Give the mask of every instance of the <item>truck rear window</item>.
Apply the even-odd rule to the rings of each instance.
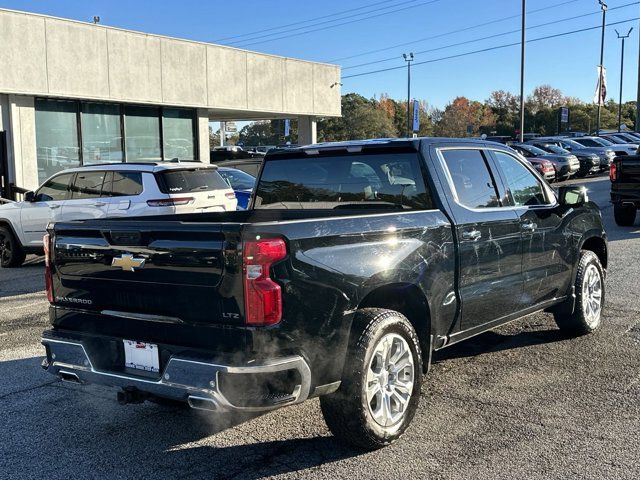
[[[432,199],[426,189],[418,155],[414,153],[396,153],[394,154],[382,154],[309,157],[266,161],[256,192],[255,209],[327,209],[364,207],[402,209],[433,209]]]
[[[197,169],[173,170],[162,171],[159,175],[160,182],[159,183],[160,188],[163,193],[174,194],[192,192],[210,191],[231,188],[214,168],[205,168],[201,169]]]

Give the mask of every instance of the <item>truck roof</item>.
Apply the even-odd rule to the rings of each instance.
[[[444,143],[450,144],[455,143],[470,145],[481,145],[504,146],[504,144],[476,138],[458,138],[436,137],[418,137],[416,138],[384,138],[361,140],[355,140],[335,142],[324,142],[297,147],[279,148],[272,149],[267,153],[267,157],[284,155],[289,156],[296,153],[304,153],[308,154],[321,151],[340,150],[346,150],[355,153],[364,149],[407,148],[418,150],[421,145],[436,145]]]

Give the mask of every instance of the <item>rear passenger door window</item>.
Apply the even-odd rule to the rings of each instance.
[[[71,188],[71,199],[75,200],[78,199],[86,199],[99,198],[101,195],[104,182],[106,175],[106,171],[88,171],[77,173],[73,184]]]
[[[494,178],[489,169],[484,153],[478,149],[453,149],[441,151],[442,156],[446,165],[457,202],[463,206],[473,209],[492,208],[501,206]]]
[[[136,196],[141,194],[143,190],[142,174],[139,172],[119,171],[115,171],[110,174],[109,182],[105,188],[107,196],[115,197]]]
[[[526,206],[545,205],[550,203],[542,184],[530,170],[514,157],[506,153],[499,151],[492,151],[498,165],[503,176],[508,198],[513,206]]]

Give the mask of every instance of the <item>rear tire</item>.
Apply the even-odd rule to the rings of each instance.
[[[331,432],[341,441],[366,450],[374,450],[388,445],[400,438],[414,417],[418,405],[422,378],[422,357],[419,340],[413,327],[406,317],[396,311],[372,308],[359,310],[356,315],[340,388],[336,392],[320,398],[322,413]]]
[[[593,251],[582,250],[579,262],[575,285],[576,299],[573,313],[555,313],[554,318],[559,328],[572,336],[578,336],[594,332],[601,327],[601,316],[605,298],[604,271],[597,255]]]
[[[636,206],[631,205],[624,205],[617,203],[614,206],[614,216],[616,224],[620,226],[634,226],[637,210]]]
[[[26,255],[21,245],[11,230],[5,227],[0,227],[0,267],[5,268],[9,268],[20,267],[23,263],[26,257]]]

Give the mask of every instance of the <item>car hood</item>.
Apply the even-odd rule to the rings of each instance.
[[[0,216],[7,212],[15,211],[20,209],[21,203],[19,202],[12,202],[10,203],[4,203],[0,204]]]

